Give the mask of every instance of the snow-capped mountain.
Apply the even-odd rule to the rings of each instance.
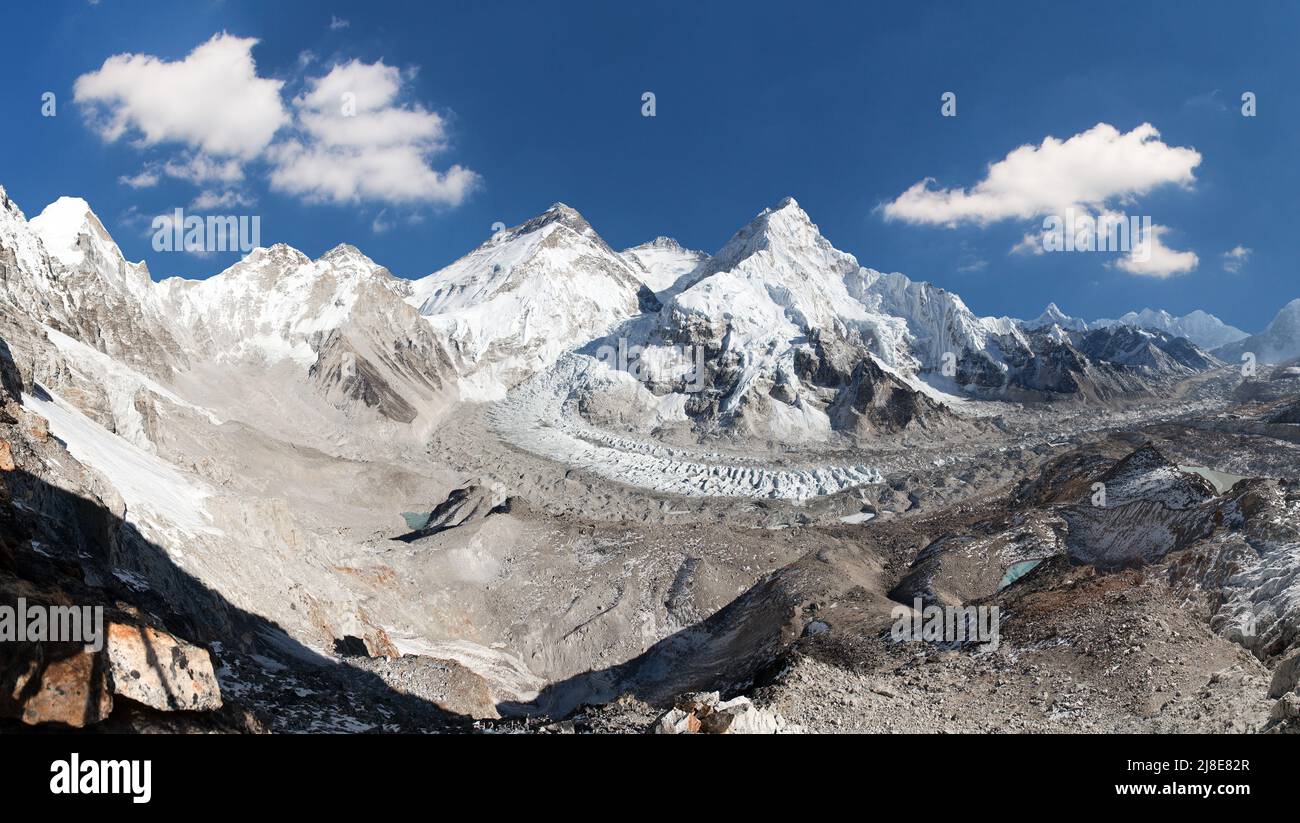
[[[1032,320],[1020,321],[1019,325],[1026,330],[1050,329],[1054,326],[1066,331],[1080,332],[1111,327],[1123,326],[1160,331],[1175,337],[1183,337],[1202,349],[1209,350],[1246,337],[1246,333],[1201,310],[1196,310],[1180,317],[1163,310],[1144,309],[1140,312],[1129,312],[1116,319],[1101,319],[1090,322],[1067,314],[1054,303],[1050,303],[1039,317]]]
[[[0,230],[15,252],[16,270],[6,280],[6,290],[20,302],[44,308],[39,314],[42,322],[152,376],[165,376],[186,362],[187,354],[174,338],[166,314],[152,298],[155,287],[146,264],[128,262],[90,206],[81,198],[61,197],[29,222],[1,190],[5,204]]]
[[[396,277],[351,246],[342,245],[314,260],[285,244],[255,249],[241,261],[207,280],[152,280],[145,264],[127,262],[111,236],[83,199],[62,197],[29,223],[6,196],[0,225],[0,296],[24,308],[29,318],[42,325],[53,349],[40,359],[45,377],[83,398],[82,408],[108,429],[126,434],[137,447],[153,450],[148,421],[160,403],[286,430],[333,443],[370,412],[372,422],[431,423],[447,404],[455,373],[441,340],[407,300],[412,283]]]
[[[283,243],[267,248],[257,248],[231,267],[205,280],[166,279],[158,284],[158,298],[188,337],[188,343],[217,359],[276,361],[289,358],[309,367],[316,359],[310,342],[315,335],[340,327],[365,297],[381,290],[400,301],[410,294],[411,283],[396,277],[351,246],[340,245],[314,261],[301,252]]]
[[[1300,299],[1295,299],[1285,305],[1263,331],[1224,346],[1213,353],[1221,359],[1235,363],[1244,353],[1251,352],[1260,363],[1281,363],[1300,357]]]
[[[709,259],[709,255],[701,251],[685,249],[674,239],[661,236],[649,242],[625,250],[620,254],[641,269],[641,279],[652,291],[659,293],[669,289],[680,279],[693,271]]]
[[[1084,320],[1066,315],[1054,302],[1049,304],[1038,318],[1028,321],[1023,321],[1022,326],[1027,329],[1031,330],[1056,326],[1069,331],[1086,331],[1089,327],[1089,323]]]
[[[642,271],[610,248],[577,211],[559,202],[537,217],[500,233],[444,269],[414,282],[408,300],[448,342],[461,376],[460,388],[462,399],[498,399],[512,385],[556,361],[561,354],[602,335],[623,319],[659,306],[650,289],[640,280]]]
[[[1120,334],[1085,337],[1087,326],[1052,305],[1033,323],[975,315],[957,295],[932,285],[862,267],[854,257],[835,248],[791,197],[757,215],[711,257],[663,237],[618,254],[577,211],[562,204],[495,236],[453,264],[416,282],[399,278],[352,246],[340,245],[315,260],[284,244],[259,249],[209,280],[151,280],[146,266],[128,262],[84,200],[62,198],[29,224],[6,198],[2,228],[9,262],[3,287],[12,299],[45,305],[43,322],[67,336],[234,415],[256,407],[263,421],[301,413],[301,399],[283,407],[281,385],[299,385],[349,416],[367,408],[390,422],[432,421],[453,400],[492,400],[571,353],[615,332],[649,351],[690,349],[706,355],[696,391],[686,391],[684,371],[656,374],[645,383],[657,396],[675,395],[666,418],[802,438],[838,431],[895,430],[927,417],[954,391],[985,397],[1075,394],[1101,397],[1142,389],[1141,377],[1176,375],[1210,361],[1192,345],[1186,352],[1162,336]],[[261,403],[214,393],[234,375]],[[1214,326],[1208,316],[1193,318],[1205,329]]]
[[[1192,373],[1211,368],[1219,364],[1213,358],[1186,338],[1151,329],[1128,325],[1116,325],[1075,335],[1072,341],[1077,348],[1091,358],[1126,367],[1151,375],[1167,376]]]
[[[1119,325],[1124,325],[1166,332],[1177,337],[1184,337],[1203,349],[1213,349],[1248,337],[1246,332],[1225,323],[1218,318],[1201,310],[1196,310],[1180,317],[1172,315],[1164,310],[1153,310],[1148,308],[1138,312],[1128,312],[1116,320],[1100,319],[1090,324],[1091,329]]]
[[[958,295],[925,282],[913,281],[899,273],[885,274],[869,268],[863,268],[849,280],[850,293],[873,311],[901,318],[906,326],[906,333],[894,351],[885,355],[903,367],[924,372],[941,372],[947,355],[959,358],[966,352],[990,352],[999,349],[998,339],[1003,337],[1022,346],[1026,341],[1015,322],[1008,318],[981,317],[974,314]]]

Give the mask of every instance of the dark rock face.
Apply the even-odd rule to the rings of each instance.
[[[446,498],[434,508],[425,524],[401,539],[412,540],[429,536],[454,527],[482,520],[495,513],[509,511],[509,502],[502,491],[493,487],[474,484],[451,491]]]
[[[814,333],[809,336],[813,351],[801,349],[795,351],[795,373],[802,383],[836,391],[834,399],[826,409],[834,429],[862,434],[873,432],[899,432],[929,416],[942,416],[945,411],[942,406],[883,370],[868,353],[865,344],[856,339],[845,341],[833,336]]]
[[[1297,399],[1278,410],[1273,416],[1269,418],[1269,422],[1281,424],[1300,424],[1300,399]]]
[[[1104,568],[1117,568],[1151,563],[1210,534],[1214,527],[1217,507],[1215,488],[1201,476],[1181,471],[1152,445],[1147,444],[1133,452],[1100,476],[1090,487],[1091,497],[1063,510],[1062,514],[1069,526],[1068,553],[1072,560]]]
[[[1113,326],[1077,335],[1074,342],[1079,349],[1091,358],[1140,371],[1163,375],[1189,374],[1216,366],[1218,362],[1184,338],[1172,336],[1163,332],[1126,326]]]
[[[1003,360],[1001,365],[985,352],[965,350],[957,363],[956,383],[977,396],[1046,399],[1082,398],[1103,400],[1119,396],[1149,394],[1152,381],[1183,377],[1221,364],[1187,340],[1160,332],[1124,326],[1114,326],[1085,332],[1046,327],[1027,332],[1027,343],[1013,335],[1003,335],[993,341]]]

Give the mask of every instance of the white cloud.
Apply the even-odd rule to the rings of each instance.
[[[162,165],[162,171],[170,177],[187,181],[199,185],[210,183],[232,183],[244,179],[244,172],[240,163],[233,159],[217,159],[200,153],[188,154],[169,160]]]
[[[1222,255],[1223,259],[1222,265],[1224,270],[1230,273],[1235,273],[1239,272],[1252,253],[1252,249],[1239,245]]]
[[[219,33],[179,61],[168,61],[146,54],[121,54],[108,58],[99,70],[79,76],[74,86],[74,100],[86,108],[92,124],[104,140],[112,142],[131,132],[139,135],[138,142],[147,146],[170,142],[181,143],[211,155],[250,159],[266,149],[278,129],[289,121],[280,96],[281,81],[258,77],[251,51],[257,40]]]
[[[882,208],[886,219],[921,224],[956,225],[963,222],[983,225],[1007,219],[1026,219],[1063,211],[1067,208],[1101,210],[1109,201],[1126,201],[1166,184],[1189,186],[1194,182],[1193,171],[1202,158],[1194,148],[1166,146],[1155,127],[1145,123],[1124,134],[1105,122],[1063,141],[1049,136],[1039,146],[1023,145],[989,166],[985,178],[971,188],[935,188],[933,177],[918,182]]]
[[[149,188],[157,185],[159,178],[157,171],[152,168],[147,167],[135,175],[123,175],[118,178],[119,183],[135,189]]]
[[[200,192],[191,204],[190,209],[198,211],[206,211],[216,209],[224,209],[249,206],[253,204],[252,198],[236,190],[213,190],[205,189]]]
[[[1046,253],[1045,245],[1041,234],[1036,234],[1032,232],[1027,232],[1022,237],[1011,249],[1011,254],[1031,254],[1036,256]]]
[[[224,205],[249,203],[248,196],[234,189],[250,171],[266,172],[270,187],[313,202],[459,205],[478,184],[478,174],[457,164],[435,169],[433,159],[447,148],[445,117],[408,98],[413,70],[404,72],[381,61],[336,64],[319,76],[306,79],[304,92],[286,103],[281,96],[284,82],[258,76],[251,51],[258,40],[220,33],[175,62],[144,54],[122,54],[107,59],[100,69],[80,76],[75,83],[75,99],[84,108],[89,123],[107,143],[130,136],[138,148],[177,143],[180,147],[170,158],[149,163],[137,175],[122,175],[120,183],[137,188],[156,185],[164,176],[190,182],[201,189],[198,202]],[[298,71],[315,64],[315,54],[301,53]]]
[[[331,20],[328,28],[335,31],[344,29],[350,26],[350,21],[336,17],[338,16],[331,15]]]
[[[344,203],[366,200],[401,203],[423,202],[458,206],[476,185],[478,175],[456,164],[442,172],[433,168],[429,159],[445,148],[445,124],[442,116],[417,105],[399,102],[404,80],[401,71],[380,61],[368,64],[356,60],[334,66],[328,74],[308,80],[308,90],[293,101],[299,135],[272,147],[271,187],[317,201]]]
[[[1117,267],[1131,274],[1162,279],[1190,271],[1198,265],[1199,261],[1198,257],[1194,252],[1173,250],[1164,245],[1159,237],[1169,229],[1160,225],[1152,225],[1142,235],[1128,254],[1115,262]]]
[[[997,222],[1076,214],[1102,228],[1125,217],[1116,207],[1133,204],[1137,198],[1165,185],[1192,187],[1201,156],[1194,148],[1166,145],[1155,127],[1147,122],[1125,133],[1106,123],[1102,123],[1064,140],[1048,136],[1038,145],[1022,145],[988,167],[984,178],[970,188],[939,188],[933,178],[922,179],[881,208],[886,220],[953,227],[962,224],[988,225]],[[1194,269],[1199,260],[1194,252],[1169,249],[1159,238],[1168,228],[1154,224],[1133,250],[1114,264],[1130,274],[1163,278]],[[1044,254],[1043,232],[1035,230],[1024,234],[1011,250],[1013,254]]]

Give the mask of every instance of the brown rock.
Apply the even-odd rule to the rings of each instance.
[[[11,472],[15,470],[15,465],[10,445],[5,439],[0,439],[0,471]]]
[[[207,651],[177,638],[166,632],[145,626],[111,623],[107,630],[107,653],[113,693],[162,711],[206,711],[218,709],[222,704],[220,689]]]
[[[113,702],[106,678],[106,662],[102,654],[69,644],[24,644],[17,644],[0,659],[0,716],[16,717],[28,725],[56,723],[78,728],[101,721],[112,712]]]

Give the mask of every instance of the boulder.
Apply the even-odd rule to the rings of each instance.
[[[112,711],[113,703],[102,654],[71,644],[5,644],[11,647],[8,653],[0,653],[0,717],[16,717],[27,725],[58,724],[79,728],[104,720]]]
[[[769,734],[798,732],[798,727],[789,724],[780,714],[756,707],[747,697],[739,696],[728,701],[722,701],[718,692],[700,692],[683,694],[671,710],[661,717],[653,730],[659,734]]]
[[[219,709],[222,705],[220,689],[207,651],[177,638],[166,632],[145,626],[109,623],[106,650],[113,693],[161,711],[203,711]]]
[[[1280,698],[1289,692],[1300,690],[1300,650],[1279,663],[1275,669],[1270,685],[1269,698]]]

